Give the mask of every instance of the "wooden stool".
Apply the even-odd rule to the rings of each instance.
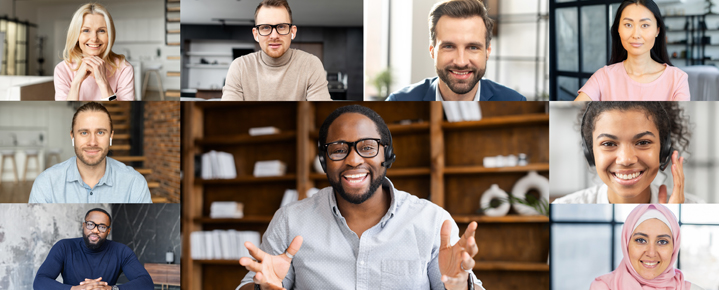
[[[41,173],[39,163],[39,150],[25,150],[26,157],[25,161],[25,166],[22,181],[25,182],[26,180],[26,175],[28,171],[28,167],[29,161],[30,158],[34,158],[36,163],[35,170],[38,176]]]
[[[160,72],[161,67],[162,69],[162,65],[158,66],[160,67],[155,66],[145,72],[145,77],[143,81],[142,97],[145,98],[147,85],[149,81],[150,75],[151,73],[156,75],[154,76],[156,76],[159,88],[161,100],[164,101],[165,99],[164,91],[163,87]]]
[[[61,161],[60,153],[62,153],[62,148],[52,148],[47,151],[47,159],[46,168],[49,168],[52,163],[53,158],[54,156],[57,160],[57,163],[60,163]]]
[[[13,150],[2,150],[4,151],[0,151],[0,183],[2,180],[2,173],[4,166],[5,162],[7,159],[11,159],[13,163],[11,163],[14,175],[14,179],[15,183],[18,183],[18,175],[15,160],[15,151]]]

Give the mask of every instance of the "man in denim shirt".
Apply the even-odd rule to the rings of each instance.
[[[73,117],[71,136],[76,156],[54,166],[46,170],[37,177],[33,185],[30,196],[29,203],[152,203],[150,192],[145,178],[132,168],[107,156],[114,132],[111,117],[106,108],[97,102],[90,102],[78,108]]]
[[[389,129],[377,113],[365,107],[354,105],[339,108],[329,115],[322,125],[319,135],[319,157],[331,186],[323,189],[311,197],[282,207],[277,211],[264,235],[260,248],[247,241],[245,245],[255,260],[243,256],[239,262],[250,271],[239,286],[239,290],[266,289],[413,289],[453,290],[484,289],[471,270],[475,263],[473,257],[478,251],[474,235],[477,225],[475,221],[471,223],[462,237],[458,236],[459,230],[448,212],[433,203],[396,189],[386,177],[386,171],[395,159]]]

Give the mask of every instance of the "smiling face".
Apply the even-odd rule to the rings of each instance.
[[[84,16],[78,43],[84,56],[101,56],[105,51],[109,41],[107,25],[104,16],[100,14],[88,14]]]
[[[361,204],[379,191],[387,170],[380,165],[384,160],[384,146],[380,146],[377,156],[370,158],[361,157],[354,148],[350,148],[349,153],[345,159],[338,161],[333,161],[326,156],[327,164],[327,176],[332,187],[343,199],[354,204]],[[357,113],[346,113],[339,116],[328,128],[327,143],[339,141],[354,142],[361,139],[370,138],[381,139],[380,135],[374,122],[364,115]]]
[[[638,274],[645,279],[654,279],[667,269],[671,261],[674,249],[673,237],[671,231],[667,225],[658,219],[648,219],[640,224],[633,233],[628,244],[628,253],[631,264]]]
[[[77,114],[71,137],[74,137],[74,149],[79,161],[88,166],[95,166],[104,161],[109,149],[110,138],[112,138],[112,135],[109,116],[105,112],[97,111],[84,111]]]
[[[286,35],[280,35],[276,29],[272,29],[271,34],[263,36],[258,33],[257,28],[253,28],[253,33],[255,40],[259,43],[262,50],[268,55],[274,58],[280,58],[289,49],[293,36],[297,30],[296,26],[291,26],[290,33]],[[275,25],[283,23],[291,23],[290,16],[286,8],[282,7],[276,7],[264,6],[266,7],[261,7],[257,14],[256,23],[258,25],[266,24]]]
[[[637,4],[633,4],[625,7],[621,15],[618,31],[623,47],[627,50],[628,54],[636,56],[646,54],[650,52],[659,33],[657,21],[652,12],[644,6]]]
[[[436,39],[435,46],[430,46],[430,52],[433,59],[437,73],[441,81],[440,87],[443,97],[469,94],[473,96],[476,92],[477,82],[484,76],[487,60],[491,51],[491,46],[486,43],[486,30],[485,23],[479,15],[467,18],[453,18],[443,15],[438,21],[436,27]]]
[[[596,119],[592,138],[592,142],[597,174],[608,187],[609,200],[613,203],[644,203],[649,202],[650,194],[650,185],[659,170],[660,138],[659,132],[653,121],[644,111],[632,110],[625,111],[609,110],[601,113]]]
[[[96,211],[92,211],[86,216],[85,222],[91,222],[96,225],[94,229],[88,230],[85,223],[82,224],[83,234],[83,238],[87,247],[91,249],[96,249],[101,247],[106,240],[108,235],[110,232],[110,228],[108,227],[105,233],[100,231],[98,225],[103,224],[101,225],[109,226],[110,222],[109,217],[102,212]]]

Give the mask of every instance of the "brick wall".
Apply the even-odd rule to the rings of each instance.
[[[180,136],[181,132],[180,123],[180,103],[167,101],[161,102],[144,102],[144,154],[147,160],[144,167],[152,169],[152,173],[147,178],[149,183],[151,181],[160,183],[160,187],[153,191],[153,196],[157,196],[167,198],[167,201],[173,203],[180,203],[180,144],[181,140]]]

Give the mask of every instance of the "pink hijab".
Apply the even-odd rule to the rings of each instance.
[[[618,267],[611,273],[598,277],[591,285],[590,290],[686,290],[691,289],[691,283],[685,281],[682,272],[673,266],[677,259],[680,246],[680,228],[675,216],[669,209],[662,205],[658,204],[643,204],[636,207],[629,215],[623,226],[621,240],[621,245],[623,254],[623,258]],[[669,226],[672,232],[674,248],[670,264],[665,271],[655,278],[650,280],[644,279],[638,274],[629,261],[628,248],[628,244],[640,218],[649,210],[658,210],[669,222]]]

